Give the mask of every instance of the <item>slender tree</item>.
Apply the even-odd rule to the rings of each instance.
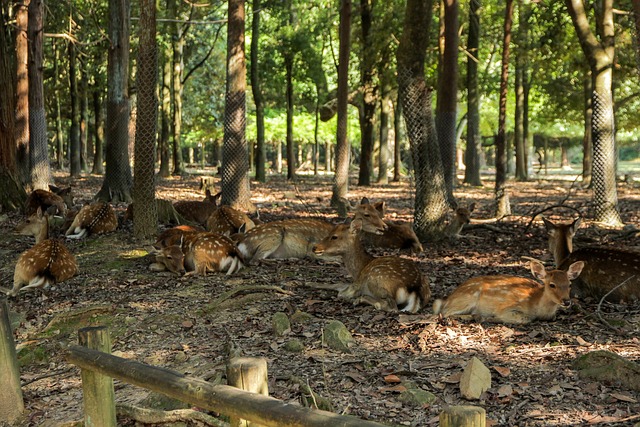
[[[171,56],[168,49],[163,49],[162,62],[163,60],[161,94],[161,127],[159,141],[159,150],[160,166],[158,174],[162,177],[168,177],[170,174],[170,167],[169,163],[170,155],[170,149],[171,117],[171,87],[172,67]]]
[[[372,160],[375,137],[374,132],[374,122],[377,103],[377,98],[376,87],[374,83],[375,65],[375,59],[374,48],[372,44],[371,27],[373,18],[372,14],[372,0],[360,0],[360,11],[362,39],[361,56],[360,62],[362,99],[362,105],[360,113],[361,143],[360,163],[359,172],[358,185],[367,186],[371,184],[372,168]]]
[[[59,170],[63,168],[65,164],[64,149],[65,145],[64,140],[64,136],[62,123],[61,106],[61,100],[59,80],[60,70],[59,64],[60,60],[60,52],[57,41],[54,39],[52,44],[53,46],[53,67],[54,105],[53,114],[54,112],[54,117],[56,141],[56,168]]]
[[[352,4],[350,0],[341,0],[340,5],[338,72],[337,107],[337,134],[335,152],[335,169],[331,205],[336,208],[340,217],[346,217],[348,212],[348,204],[347,200],[349,172],[349,161],[350,147],[347,135],[348,118],[347,113],[349,89],[348,84],[348,78],[350,43],[351,15],[351,8]]]
[[[94,151],[93,164],[91,173],[100,175],[104,173],[104,165],[103,167],[104,159],[104,126],[105,126],[103,118],[104,116],[102,103],[103,93],[99,84],[94,84],[92,93],[93,116],[95,133],[94,144]]]
[[[516,167],[515,172],[515,178],[519,181],[525,181],[528,179],[527,156],[527,129],[525,129],[525,120],[527,104],[526,100],[527,92],[526,90],[527,70],[529,59],[528,32],[530,12],[530,7],[522,0],[518,0],[518,23],[515,78],[515,93],[516,97],[514,138]]]
[[[81,156],[80,133],[80,102],[78,90],[78,85],[77,70],[78,66],[77,55],[77,50],[74,42],[69,40],[68,45],[69,81],[69,100],[71,108],[71,119],[69,135],[70,176],[75,177],[79,177],[81,173]]]
[[[510,52],[510,47],[512,31],[512,21],[514,5],[513,0],[507,0],[505,7],[505,16],[503,36],[503,44],[501,74],[499,109],[499,117],[498,132],[495,139],[496,153],[496,176],[495,187],[496,209],[496,217],[501,218],[511,213],[508,193],[506,184],[507,180],[506,172],[507,168],[506,143],[506,118],[508,87],[508,76]]]
[[[592,125],[593,112],[592,107],[593,80],[589,69],[585,74],[583,80],[584,102],[584,124],[583,147],[583,170],[582,175],[584,188],[590,188],[592,183],[593,161]]]
[[[29,131],[30,139],[29,154],[32,188],[37,189],[47,189],[52,180],[49,158],[47,128],[44,100],[43,71],[44,8],[44,0],[32,0],[29,5],[28,13],[29,57],[28,77],[29,81]]]
[[[155,167],[154,154],[157,129],[158,103],[156,95],[158,56],[158,52],[156,40],[156,0],[140,0],[140,7],[139,45],[136,76],[137,84],[137,114],[135,136],[135,153],[133,197],[137,206],[133,213],[134,231],[135,237],[141,239],[149,238],[155,235],[157,231],[157,206],[155,202],[155,183],[154,179]]]
[[[245,0],[228,0],[227,49],[227,78],[225,104],[224,136],[222,170],[222,203],[231,206],[252,211],[256,208],[250,203],[249,170],[248,152],[245,133],[246,129],[246,73],[245,50]]]
[[[260,28],[260,20],[262,4],[260,0],[253,0],[251,51],[250,55],[251,61],[251,86],[256,112],[256,122],[257,134],[255,163],[256,169],[255,179],[260,182],[266,182],[265,164],[266,160],[265,127],[264,120],[264,105],[262,91],[260,84],[261,82],[259,71],[259,50]]]
[[[444,220],[450,206],[449,206],[442,162],[431,105],[431,92],[426,83],[424,72],[432,5],[432,0],[407,0],[404,26],[397,52],[398,86],[411,149],[416,180],[414,224],[416,233],[421,240],[430,239],[440,239],[444,233]]]
[[[184,63],[184,52],[186,32],[189,26],[182,28],[180,22],[177,20],[170,25],[170,33],[172,45],[172,86],[171,90],[172,108],[172,123],[173,157],[174,175],[180,175],[184,173],[181,137],[183,108],[182,104]],[[176,0],[167,0],[167,10],[170,17],[174,19],[178,16],[178,8]]]
[[[591,128],[593,144],[593,173],[592,178],[594,193],[593,197],[596,221],[612,226],[618,226],[622,224],[618,208],[618,201],[616,183],[616,163],[615,123],[612,84],[615,53],[615,32],[613,18],[613,0],[603,0],[595,12],[597,38],[591,30],[588,18],[582,0],[565,0],[566,4],[583,51],[589,63],[593,80],[592,95],[593,120]]]
[[[402,109],[402,105],[399,90],[398,92],[393,112],[394,128],[394,158],[393,162],[394,164],[393,181],[396,182],[400,181],[402,165],[401,148],[403,138]]]
[[[110,43],[108,55],[107,76],[106,159],[106,171],[102,186],[96,198],[102,200],[110,200],[114,202],[131,202],[132,175],[129,160],[129,133],[130,105],[128,93],[129,65],[130,4],[128,0],[109,0],[109,35]]]
[[[28,42],[28,8],[31,0],[28,0],[15,2],[15,18],[16,22],[15,33],[16,73],[16,114],[15,127],[16,137],[18,170],[22,181],[26,183],[30,181],[29,166],[29,105],[28,101],[29,91],[28,68],[28,57],[29,53]]]
[[[479,14],[480,4],[480,0],[470,0],[469,7],[469,25],[467,45],[468,54],[467,59],[467,140],[465,155],[465,175],[464,182],[474,186],[483,186],[480,174],[480,152],[481,148],[479,104],[480,100],[478,85],[478,73],[479,51],[480,27],[480,18]]]

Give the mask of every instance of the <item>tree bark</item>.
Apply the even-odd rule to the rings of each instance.
[[[251,80],[252,92],[256,110],[256,124],[257,134],[255,163],[256,169],[255,179],[260,182],[266,182],[266,173],[265,169],[266,157],[265,130],[264,117],[264,104],[262,95],[259,62],[259,44],[260,32],[261,0],[254,0],[252,7],[253,12],[252,25],[251,54],[250,53],[251,63]]]
[[[519,18],[518,33],[517,35],[518,39],[516,57],[515,90],[516,100],[514,134],[516,167],[515,170],[515,178],[519,181],[526,181],[528,178],[526,152],[525,118],[526,96],[525,90],[526,70],[528,62],[528,21],[530,14],[530,9],[522,0],[518,0]]]
[[[31,178],[32,189],[48,189],[49,184],[53,183],[52,179],[49,159],[47,127],[44,102],[43,71],[44,8],[44,0],[31,0],[28,11],[29,57],[28,77],[29,81],[29,129],[30,141],[29,154]]]
[[[593,82],[591,72],[589,71],[585,73],[584,82],[584,125],[583,148],[583,171],[582,175],[583,179],[583,186],[589,189],[592,185],[593,161],[592,124],[593,113],[592,104]]]
[[[15,35],[16,69],[16,97],[15,106],[16,110],[15,127],[15,135],[17,150],[17,154],[16,158],[18,166],[19,177],[23,183],[28,183],[30,179],[29,154],[29,90],[28,67],[29,55],[28,32],[28,8],[31,0],[23,0],[15,3],[15,18],[16,22]]]
[[[478,87],[478,73],[480,22],[479,12],[480,6],[480,0],[470,0],[469,13],[469,31],[468,35],[467,48],[469,55],[467,58],[467,89],[468,93],[467,100],[467,145],[465,153],[465,175],[464,182],[473,186],[483,186],[480,174],[480,152],[482,149],[479,126],[480,126],[479,103],[480,99]]]
[[[245,133],[246,127],[246,73],[245,50],[245,0],[229,0],[228,4],[227,47],[227,62],[224,133],[222,172],[222,199],[220,203],[245,210],[254,211],[255,207],[251,204],[250,198],[248,153]]]
[[[162,84],[160,93],[162,97],[161,112],[161,128],[159,142],[159,149],[160,167],[158,173],[160,177],[166,177],[170,176],[170,148],[169,144],[171,131],[171,85],[172,67],[171,56],[167,48],[163,52]]]
[[[129,161],[129,136],[130,106],[128,93],[129,63],[130,0],[109,0],[109,33],[110,45],[108,53],[107,78],[106,159],[106,171],[102,187],[96,197],[100,200],[128,203],[132,201],[131,193],[132,181],[131,167]]]
[[[350,42],[351,12],[352,0],[341,0],[340,5],[339,43],[338,70],[337,109],[337,134],[335,152],[335,172],[332,193],[331,205],[336,208],[340,217],[346,217],[348,212],[347,199],[349,176],[349,165],[350,145],[347,136],[348,117],[347,113],[349,88],[348,77]]]
[[[295,179],[295,173],[296,165],[294,144],[293,137],[293,53],[290,52],[285,55],[286,102],[286,147],[287,169],[287,179],[291,180]]]
[[[172,87],[171,91],[172,103],[172,123],[173,157],[173,175],[181,175],[184,173],[181,140],[182,108],[182,82],[184,65],[183,61],[184,45],[184,35],[185,31],[181,31],[179,22],[172,23],[170,32],[172,43]],[[170,16],[177,17],[178,13],[178,8],[175,0],[168,0],[167,10]]]
[[[396,182],[400,181],[402,166],[401,147],[404,135],[402,121],[402,105],[399,91],[398,93],[393,113],[394,115],[394,164],[393,181]]]
[[[61,113],[61,98],[58,81],[59,71],[59,59],[60,53],[57,41],[53,43],[54,56],[53,60],[54,98],[54,120],[56,129],[55,133],[56,137],[56,168],[59,170],[63,169],[65,165],[65,145]]]
[[[358,185],[363,186],[367,186],[371,185],[372,168],[372,157],[374,145],[374,123],[377,100],[376,88],[374,84],[375,56],[370,33],[372,22],[372,0],[360,0],[360,11],[362,36],[361,59],[361,73],[362,103],[360,119],[361,137],[361,150],[359,166],[359,174]]]
[[[80,167],[82,172],[86,172],[88,169],[87,165],[88,145],[88,78],[85,70],[81,70],[81,74],[79,95],[80,99],[80,110],[79,133],[80,161]]]
[[[496,209],[496,217],[501,218],[511,213],[508,194],[506,184],[507,179],[506,174],[507,163],[506,148],[506,114],[508,90],[508,74],[513,11],[514,5],[513,0],[506,0],[503,40],[502,64],[500,90],[498,133],[495,140],[496,148],[496,176],[495,187]]]
[[[612,85],[615,48],[615,35],[613,19],[613,0],[603,0],[600,10],[596,15],[596,27],[598,31],[598,38],[591,31],[582,0],[565,0],[571,18],[583,51],[589,63],[593,79],[592,98],[593,118],[591,127],[593,144],[593,171],[592,180],[594,193],[595,221],[611,226],[620,226],[622,223],[618,209],[618,201],[616,183],[616,169],[617,165],[615,137],[615,123]]]
[[[139,42],[136,79],[137,95],[137,112],[134,155],[135,153],[133,198],[136,204],[133,214],[134,236],[139,239],[148,239],[156,235],[158,221],[157,204],[155,200],[155,163],[154,159],[157,128],[158,102],[156,95],[158,56],[158,52],[156,40],[156,0],[140,0],[140,9]]]
[[[387,184],[388,182],[389,145],[389,126],[391,110],[390,82],[382,80],[381,85],[380,110],[380,135],[379,162],[378,177],[377,182],[380,184]]]
[[[94,153],[93,164],[91,173],[100,175],[104,173],[104,165],[103,167],[104,159],[104,126],[101,90],[100,85],[96,84],[93,90],[92,96],[93,102],[93,114],[95,134],[94,145]]]
[[[79,177],[81,172],[80,134],[79,124],[80,118],[79,97],[78,93],[77,72],[77,54],[75,45],[71,40],[68,44],[69,78],[69,99],[71,111],[70,117],[71,121],[69,133],[70,177]]]
[[[436,113],[436,127],[442,160],[447,196],[451,205],[455,205],[455,199],[453,193],[456,181],[456,169],[455,164],[456,144],[457,105],[458,21],[458,0],[443,0],[441,4],[443,9],[442,17],[443,21],[440,48],[441,48]]]

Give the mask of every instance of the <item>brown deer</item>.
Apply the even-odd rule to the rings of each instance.
[[[580,217],[570,223],[556,224],[547,219],[542,218],[549,236],[549,251],[553,256],[556,267],[562,269],[568,265],[577,261],[584,261],[586,265],[581,274],[574,283],[573,290],[575,295],[582,298],[589,297],[599,300],[605,296],[608,301],[615,302],[632,302],[640,300],[640,253],[636,252],[600,247],[587,247],[574,250],[573,245],[573,238],[581,223]]]
[[[223,205],[211,213],[206,222],[206,228],[208,231],[228,236],[241,232],[246,232],[255,227],[255,223],[244,213],[229,206]]]
[[[57,215],[64,216],[67,208],[71,208],[73,199],[71,195],[71,187],[64,189],[60,189],[51,185],[50,188],[54,188],[57,192],[38,189],[35,190],[30,193],[25,203],[25,213],[28,217],[36,213],[38,208],[42,208],[43,212],[53,215]]]
[[[154,245],[153,245],[155,249],[160,250],[165,247],[172,246],[182,242],[185,235],[199,233],[205,231],[205,230],[201,228],[188,225],[178,225],[178,226],[162,231],[158,236]]]
[[[362,243],[361,238],[363,222],[359,217],[352,221],[350,225],[342,224],[335,226],[331,233],[321,241],[313,246],[313,252],[319,256],[341,256],[347,270],[353,278],[354,282],[340,290],[338,296],[345,299],[354,301],[354,304],[365,303],[386,311],[395,311],[400,310],[415,313],[421,309],[428,301],[431,294],[428,281],[421,273],[416,263],[409,259],[393,256],[374,258],[367,252]]]
[[[209,271],[224,272],[228,275],[238,271],[244,267],[242,257],[238,252],[233,241],[229,238],[215,233],[203,232],[187,232],[181,235],[180,241],[162,248],[156,256],[156,262],[149,267],[153,271],[163,271],[168,270],[177,274],[191,274],[206,275]]]
[[[118,226],[118,220],[114,209],[108,202],[96,202],[82,207],[65,233],[67,238],[72,239],[81,239],[90,234],[102,234],[114,231]]]
[[[536,319],[549,320],[554,318],[559,307],[568,308],[571,304],[570,295],[571,281],[577,277],[584,266],[584,262],[577,262],[570,265],[567,271],[558,270],[546,271],[543,265],[537,261],[532,261],[530,267],[534,277],[541,279],[543,284],[528,278],[504,275],[494,276],[481,276],[469,279],[461,285],[448,297],[444,300],[438,299],[434,301],[433,308],[435,314],[440,314],[445,317],[459,315],[472,315],[484,320],[513,324],[526,324]]]
[[[213,196],[208,188],[205,193],[206,195],[204,200],[200,201],[180,201],[174,202],[173,206],[178,213],[187,220],[200,224],[205,226],[210,215],[218,209],[217,201],[222,193],[219,193]]]
[[[454,217],[448,225],[447,224],[446,235],[450,237],[459,237],[464,226],[470,223],[472,213],[475,209],[476,205],[475,203],[471,203],[466,207],[458,207],[455,211]]]
[[[17,226],[16,232],[23,235],[33,235],[36,239],[35,245],[21,254],[15,267],[13,288],[6,293],[10,296],[14,296],[22,290],[39,287],[47,287],[52,284],[68,280],[78,272],[78,266],[75,258],[61,241],[54,239],[49,239],[48,234],[49,225],[48,215],[40,208],[25,221]]]
[[[388,221],[384,221],[385,228],[379,233],[369,233],[365,225],[364,231],[366,231],[362,238],[366,246],[394,249],[407,249],[415,253],[419,253],[423,251],[423,247],[415,233],[409,224],[398,224]],[[382,220],[384,216],[386,207],[384,200],[371,205],[366,196],[356,208],[354,219],[360,219],[372,221]],[[377,214],[377,219],[373,219]]]

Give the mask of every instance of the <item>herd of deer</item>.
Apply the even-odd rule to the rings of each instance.
[[[250,263],[267,258],[298,258],[341,259],[353,282],[336,288],[340,298],[371,305],[380,310],[417,312],[426,306],[431,296],[430,284],[414,260],[398,256],[373,257],[366,248],[373,246],[423,252],[422,245],[409,225],[398,225],[384,220],[385,202],[371,204],[366,198],[356,207],[351,222],[337,225],[318,219],[289,219],[257,224],[244,213],[230,207],[217,205],[217,197],[208,192],[204,201],[180,201],[173,204],[176,211],[199,226],[180,225],[161,232],[154,246],[155,261],[149,268],[154,271],[205,275],[209,272],[235,273]],[[578,219],[569,224],[556,224],[543,217],[549,237],[549,248],[557,269],[549,271],[538,261],[531,261],[531,271],[542,283],[528,278],[504,275],[474,277],[463,283],[445,299],[435,299],[432,310],[441,316],[472,315],[477,319],[524,325],[536,319],[553,319],[559,307],[570,307],[572,293],[579,297],[605,298],[614,302],[637,302],[640,298],[640,254],[636,252],[593,247],[573,250],[572,240],[582,220]],[[60,239],[49,239],[49,214],[64,214],[70,204],[68,191],[52,187],[51,191],[35,190],[26,202],[27,219],[17,226],[16,233],[35,236],[36,244],[20,255],[15,268],[13,289],[4,291],[12,297],[24,289],[46,286],[69,279],[79,272],[74,256]],[[104,202],[96,202],[81,208],[66,229],[66,239],[80,239],[90,234],[109,233],[118,227],[118,219],[112,206]],[[458,209],[447,229],[449,234],[457,236],[470,219],[475,204]]]

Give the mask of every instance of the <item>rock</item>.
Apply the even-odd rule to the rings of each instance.
[[[398,400],[409,406],[420,407],[433,403],[437,398],[437,396],[433,394],[418,387],[415,383],[409,382],[403,382],[402,385],[407,389],[399,394]]]
[[[302,352],[304,350],[304,346],[302,342],[299,340],[294,338],[290,340],[285,343],[284,348],[286,351],[298,353]]]
[[[350,347],[355,344],[353,337],[343,323],[337,320],[333,320],[327,325],[324,331],[324,342],[332,349],[344,352],[350,352]]]
[[[291,323],[298,324],[305,324],[310,322],[313,318],[311,314],[298,310],[293,314],[291,316]]]
[[[289,320],[286,314],[282,312],[276,312],[272,318],[272,327],[273,331],[276,336],[283,336],[291,332],[291,325]]]
[[[618,386],[622,386],[636,391],[640,391],[640,365],[624,358],[612,352],[603,350],[599,350],[584,354],[576,359],[573,364],[574,369],[576,369],[581,378],[587,378]]]
[[[475,400],[479,399],[483,392],[484,392],[491,387],[491,374],[489,369],[477,358],[473,357],[468,363],[464,370],[460,380],[460,387],[461,395],[466,399],[471,400]]]

